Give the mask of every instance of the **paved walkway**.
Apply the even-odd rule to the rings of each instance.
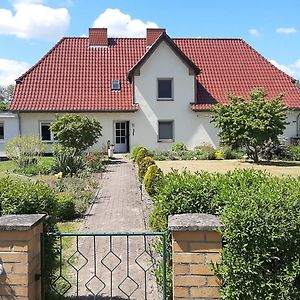
[[[78,273],[80,299],[151,299],[155,300],[162,299],[158,292],[152,266],[150,243],[153,238],[141,236],[100,236],[94,237],[79,237],[79,245],[78,268],[83,267]],[[146,208],[147,199],[141,199],[140,184],[137,180],[133,163],[120,155],[116,155],[116,159],[109,165],[102,181],[102,186],[96,199],[87,216],[81,232],[144,232],[148,230],[146,224],[147,206]],[[89,298],[95,294],[100,297]],[[83,257],[87,257],[88,263]]]

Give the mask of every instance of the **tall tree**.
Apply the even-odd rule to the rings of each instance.
[[[0,110],[7,110],[11,101],[12,101],[15,85],[11,84],[12,85],[4,86],[0,86]]]
[[[279,143],[279,137],[283,132],[287,124],[289,124],[286,120],[288,109],[288,107],[282,103],[283,97],[283,93],[271,100],[266,99],[266,94],[263,89],[259,88],[254,90],[250,93],[250,100],[235,96],[230,96],[230,104],[218,104],[212,109],[215,113],[212,122],[214,122],[216,127],[220,129],[219,135],[222,142],[235,148],[241,147],[245,147],[250,158],[254,160],[255,164],[259,162],[259,154],[267,142]]]

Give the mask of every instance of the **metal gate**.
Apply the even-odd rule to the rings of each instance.
[[[150,232],[116,233],[42,233],[41,241],[42,259],[42,299],[47,299],[46,295],[49,291],[59,299],[106,299],[132,299],[140,300],[144,299],[151,300],[166,299],[166,265],[167,255],[165,234],[157,232],[149,233]],[[47,266],[44,258],[47,251],[47,239],[55,239],[58,255],[58,260],[57,271],[48,280],[47,275]],[[151,245],[161,243],[163,251],[161,256],[156,253]],[[156,270],[160,270],[162,277],[160,286],[157,285],[155,276]]]

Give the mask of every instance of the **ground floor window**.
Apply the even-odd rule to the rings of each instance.
[[[174,121],[159,121],[158,124],[158,141],[173,141],[174,139]]]
[[[44,141],[53,141],[53,139],[50,128],[51,124],[51,122],[40,122],[40,132],[41,140]]]
[[[0,140],[4,140],[4,123],[2,122],[0,122]]]

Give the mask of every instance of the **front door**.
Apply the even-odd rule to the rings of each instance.
[[[114,136],[115,152],[118,153],[123,153],[128,151],[129,139],[129,122],[127,121],[115,121],[114,124]]]

